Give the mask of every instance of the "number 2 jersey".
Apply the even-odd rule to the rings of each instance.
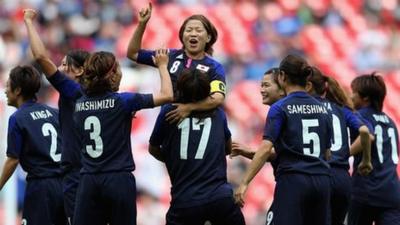
[[[154,107],[153,97],[152,94],[119,93],[111,92],[96,96],[89,97],[84,94],[80,95],[81,91],[80,85],[70,79],[61,73],[56,73],[52,83],[65,97],[75,99],[74,121],[76,129],[80,139],[80,146],[82,157],[82,168],[81,173],[97,173],[127,171],[133,171],[135,167],[132,155],[131,144],[131,136],[132,113],[141,109]]]
[[[211,88],[210,93],[219,92],[225,95],[225,73],[222,65],[212,58],[210,56],[206,55],[203,59],[199,60],[192,59],[185,54],[184,50],[180,49],[169,49],[169,55],[168,70],[170,74],[174,92],[174,96],[177,97],[177,81],[183,69],[187,68],[199,70],[208,74],[209,76]],[[155,55],[155,51],[145,50],[141,49],[138,54],[137,62],[143,64],[155,67],[151,57]]]
[[[193,117],[189,117],[183,120],[179,125],[173,124],[169,124],[165,119],[168,112],[174,108],[170,105],[166,105],[161,111],[158,117],[152,134],[150,140],[150,144],[154,146],[161,146],[161,152],[169,174],[172,185],[171,190],[172,199],[171,205],[178,208],[183,208],[201,205],[226,197],[232,197],[232,187],[227,181],[226,171],[227,167],[226,160],[225,145],[226,141],[230,139],[231,134],[228,128],[225,113],[220,109],[216,109],[214,115],[201,119]]]
[[[277,155],[276,161],[278,162],[276,173],[276,178],[285,173],[301,173],[315,175],[330,175],[330,168],[325,158],[326,150],[331,148],[332,132],[332,118],[325,106],[317,100],[305,92],[293,92],[284,98],[273,104],[268,113],[263,139],[272,141]]]
[[[28,101],[21,106],[9,117],[7,156],[18,159],[21,166],[27,173],[27,180],[34,178],[45,178],[61,176],[60,160],[61,158],[60,141],[58,117],[58,110],[55,109],[43,104],[37,103],[33,101]]]
[[[371,143],[371,160],[373,167],[372,172],[367,176],[362,176],[357,173],[353,173],[353,197],[355,200],[365,204],[380,207],[400,207],[400,181],[396,170],[398,162],[398,131],[393,121],[385,113],[377,111],[370,107],[366,107],[359,110],[360,115],[372,125],[374,132],[375,141]],[[354,167],[360,163],[362,156],[363,155],[359,154],[355,156],[354,163]]]

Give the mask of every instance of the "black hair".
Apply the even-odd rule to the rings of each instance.
[[[36,94],[39,90],[41,85],[41,77],[38,71],[32,66],[25,65],[27,66],[17,66],[12,69],[9,76],[9,82],[10,88],[13,92],[16,88],[21,88],[21,95],[23,96],[24,100],[35,99],[36,101]]]
[[[264,73],[264,77],[265,75],[269,75],[272,76],[273,81],[277,84],[278,88],[281,89],[281,87],[279,83],[278,78],[280,71],[278,67],[274,67],[268,70]]]
[[[357,77],[352,81],[351,86],[352,90],[357,93],[363,98],[367,97],[370,102],[371,107],[378,111],[382,111],[383,107],[383,105],[387,90],[386,91],[386,86],[384,82],[383,77],[379,75],[378,76],[376,72],[373,72],[373,73]]]
[[[187,69],[183,69],[179,78],[177,82],[177,92],[178,90],[177,98],[177,102],[184,103],[197,102],[205,99],[210,96],[210,80],[208,74],[196,69]],[[196,111],[191,114],[192,116],[201,117],[203,118],[209,116],[214,110],[208,111]]]
[[[285,73],[286,74],[288,79],[291,84],[298,85],[304,87],[305,87],[307,82],[307,78],[312,75],[312,67],[310,67],[306,61],[302,57],[295,55],[287,55],[281,62],[279,67],[280,71]]]

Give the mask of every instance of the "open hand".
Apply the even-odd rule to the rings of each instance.
[[[168,64],[168,54],[169,50],[165,48],[160,48],[155,51],[155,56],[152,56],[153,63],[157,66],[159,67],[162,66],[167,66]]]

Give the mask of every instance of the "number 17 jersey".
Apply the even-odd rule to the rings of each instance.
[[[152,134],[150,140],[150,144],[154,146],[161,146],[161,150],[170,178],[172,184],[171,193],[172,197],[171,206],[178,208],[186,208],[205,204],[221,198],[232,196],[232,186],[227,182],[226,171],[227,166],[226,162],[225,145],[226,141],[230,139],[231,134],[227,126],[227,122],[224,112],[220,109],[216,109],[215,114],[209,117],[201,119],[193,117],[189,117],[185,119],[179,124],[170,124],[165,120],[165,116],[173,107],[167,104],[161,111],[158,117]]]

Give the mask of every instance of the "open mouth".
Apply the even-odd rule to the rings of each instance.
[[[197,47],[197,46],[199,42],[197,39],[190,39],[189,42],[189,46],[193,48]]]

